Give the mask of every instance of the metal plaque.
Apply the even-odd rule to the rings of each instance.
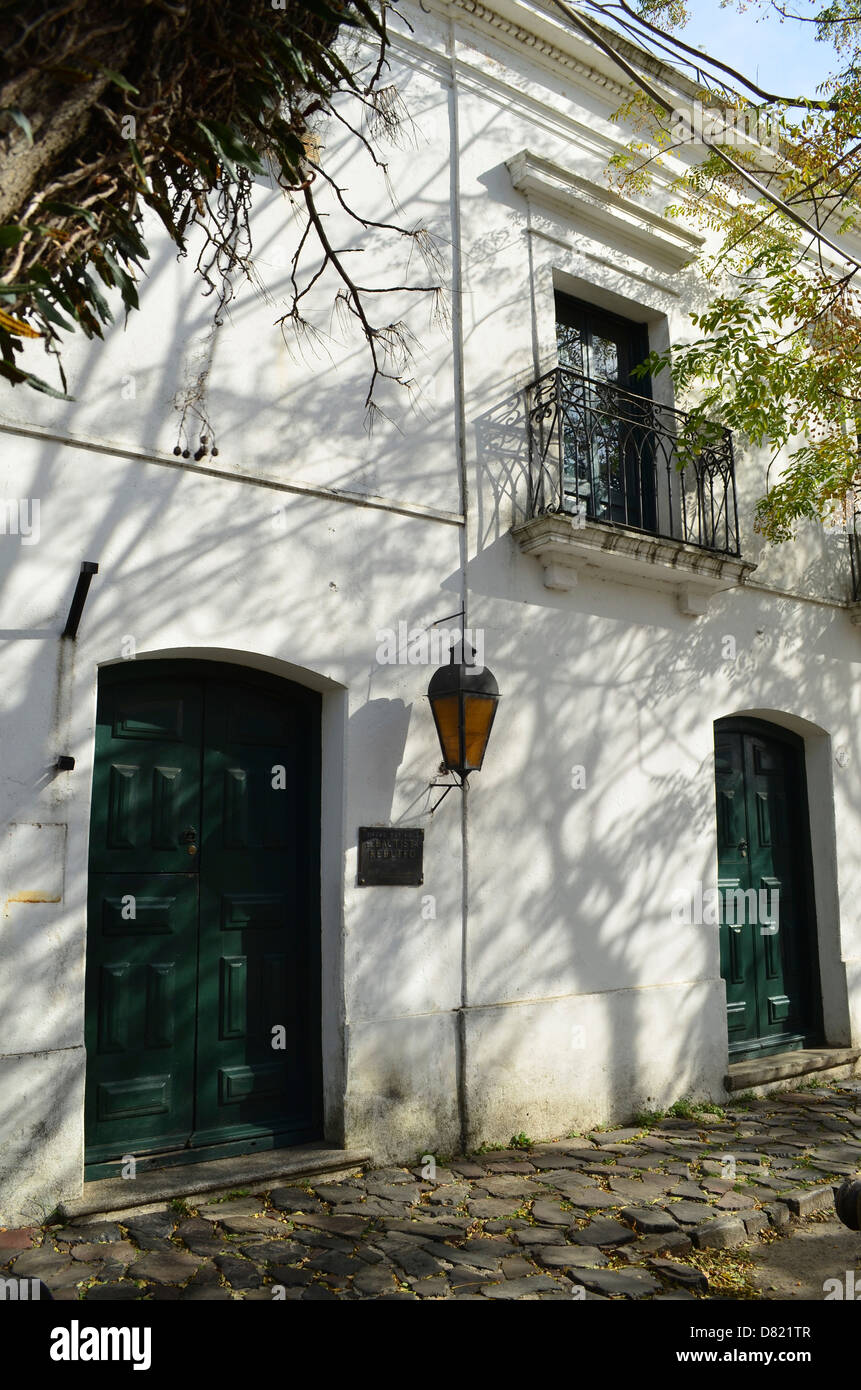
[[[419,828],[383,827],[360,827],[358,834],[358,884],[365,886],[394,885],[419,885],[423,883],[423,846],[424,830]]]

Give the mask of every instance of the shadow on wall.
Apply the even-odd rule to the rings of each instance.
[[[614,991],[624,979],[641,985],[717,979],[717,943],[704,929],[685,936],[668,923],[672,895],[660,846],[695,841],[699,849],[687,868],[692,878],[714,878],[714,791],[710,737],[704,741],[702,707],[706,687],[717,718],[748,706],[754,682],[759,709],[785,706],[785,669],[794,673],[793,708],[842,707],[846,669],[815,658],[845,656],[838,626],[849,620],[825,608],[810,608],[798,638],[786,636],[798,607],[794,600],[771,599],[776,624],[727,662],[721,640],[734,626],[732,595],[716,608],[717,622],[686,624],[637,591],[601,584],[560,596],[535,587],[530,566],[506,533],[526,498],[527,443],[522,392],[515,391],[475,419],[477,552],[469,568],[473,624],[492,618],[493,644],[486,653],[504,694],[477,798],[469,893],[478,914],[492,904],[493,930],[473,934],[469,973],[480,1004],[519,1004],[528,998]],[[123,474],[112,492],[107,469],[100,476],[100,508],[82,556],[75,527],[57,527],[56,576],[36,657],[4,694],[7,728],[22,728],[56,674],[55,645],[81,558],[96,558],[119,531],[124,538],[118,585],[95,590],[85,617],[93,649],[117,655],[128,626],[121,595],[128,587],[149,596],[152,632],[167,631],[188,607],[188,574],[195,573],[194,606],[198,613],[216,611],[232,575],[260,577],[242,589],[243,615],[250,629],[267,624],[276,592],[264,558],[276,542],[286,560],[308,545],[310,499],[250,489],[245,510],[226,505],[219,481],[160,469],[157,486],[137,492],[131,508]],[[82,1044],[83,1012],[68,1008],[69,981],[83,992],[82,924],[59,902],[39,929],[24,903],[0,927],[0,954],[16,967],[0,969],[0,1020],[27,1020],[7,1030],[1,1053],[74,1049]],[[632,989],[625,1033],[608,1027],[606,1049],[590,1073],[605,1078],[595,1092],[596,1120],[609,1118],[612,1093],[636,1086],[656,1051],[655,1020]],[[411,707],[398,700],[371,700],[350,719],[350,741],[373,744],[381,803],[390,806],[403,758]],[[144,443],[159,438],[188,336],[206,322],[195,284],[165,346],[160,379],[137,408],[136,429]],[[301,436],[328,437],[335,411],[325,369],[320,390],[290,393],[268,407],[274,437],[289,459],[302,451],[295,417],[301,414]],[[31,1160],[17,1136],[44,1143],[45,1099],[30,1077],[0,1097],[0,1129],[14,1166]],[[689,1058],[703,1053],[704,1017],[693,1008],[666,1018],[668,1100],[694,1081]],[[512,1008],[495,1040],[499,1073],[555,1044]],[[433,504],[438,474],[429,461],[451,442],[448,416],[442,411],[422,428],[423,464],[410,474],[411,486]],[[405,548],[391,549],[385,560],[394,613],[417,579],[415,561]],[[55,1071],[56,1144],[67,1143],[80,1093]],[[235,439],[258,407],[250,394],[225,390],[218,401]],[[31,778],[12,790],[8,816],[32,819],[33,798],[45,774],[42,749]],[[44,444],[31,485],[32,496],[52,497],[59,469],[56,444]],[[322,629],[318,595],[290,591],[291,620],[306,630]],[[190,520],[153,572],[151,539],[182,508]],[[500,333],[514,326],[528,345],[528,307],[520,289],[499,315]],[[572,1108],[583,1096],[576,1049],[552,1066],[569,1070]],[[386,939],[369,936],[367,970],[386,971]],[[358,462],[329,481],[361,491],[366,474]],[[381,466],[397,458],[402,442],[386,436],[379,447]],[[75,380],[78,396],[87,400],[94,358]],[[361,372],[358,348],[344,368],[352,391]],[[440,585],[447,613],[458,576],[454,570]],[[10,553],[0,597],[10,598],[13,558]],[[587,769],[586,788],[571,786],[574,765]],[[861,816],[861,789],[856,784],[848,805]],[[511,573],[517,582],[529,575],[512,608]],[[271,516],[277,506],[284,520],[275,540]],[[587,726],[583,709],[599,712]],[[805,578],[819,582],[815,564]]]
[[[717,935],[706,927],[679,928],[670,918],[677,891],[716,880],[713,721],[756,706],[760,717],[794,728],[801,712],[845,710],[855,661],[845,612],[774,595],[726,593],[698,623],[680,618],[670,597],[616,584],[587,581],[564,596],[542,588],[536,563],[520,554],[508,531],[522,517],[528,490],[528,447],[523,393],[515,391],[473,420],[477,542],[469,567],[471,622],[486,627],[487,659],[504,691],[487,766],[471,799],[470,900],[473,906],[469,976],[472,1006],[520,1004],[495,1014],[492,1051],[498,1087],[504,1093],[508,1069],[513,1107],[507,1130],[528,1129],[523,1093],[568,1070],[570,1109],[593,1122],[624,1119],[613,1096],[632,1094],[635,1104],[667,1103],[701,1086],[700,1062],[724,1066],[726,1039]],[[626,993],[625,1026],[606,1020],[600,1058],[585,1059],[546,1029],[528,1002],[600,993],[609,1001],[614,990]],[[833,849],[819,830],[822,806],[812,808],[818,904],[833,902],[834,914],[819,923],[823,981],[832,992],[830,1030],[840,1044],[847,1024],[846,980],[842,976]],[[806,723],[807,765],[828,782],[826,808],[833,821],[834,768],[827,731]],[[834,556],[819,551],[805,565],[800,583],[817,593],[829,579]],[[841,786],[845,815],[861,821],[861,787],[856,779]],[[642,1095],[642,1077],[656,1075],[656,1057],[666,1081],[659,1096]],[[663,987],[693,984],[688,999]],[[587,778],[578,790],[570,778],[579,766]],[[681,870],[677,846],[693,847]],[[769,618],[751,620],[758,603]],[[481,851],[504,844],[502,856]],[[663,993],[667,1011],[654,1010]]]
[[[347,756],[349,760],[349,748],[362,747],[365,764],[374,770],[374,786],[367,789],[366,795],[373,804],[385,809],[383,820],[390,818],[395,796],[396,779],[403,760],[411,715],[413,707],[397,699],[373,699],[366,702],[349,718]]]

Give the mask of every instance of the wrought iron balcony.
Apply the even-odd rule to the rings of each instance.
[[[530,469],[529,515],[533,518],[554,513],[629,528],[729,556],[740,555],[732,439],[730,430],[712,424],[693,437],[687,414],[625,390],[610,382],[591,378],[558,366],[527,387]]]

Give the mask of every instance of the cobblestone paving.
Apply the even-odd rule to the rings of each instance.
[[[434,1182],[423,1179],[422,1166],[377,1168],[356,1177],[250,1189],[242,1194],[191,1198],[187,1203],[20,1231],[0,1231],[0,1274],[44,1281],[56,1300],[486,1299],[687,1299],[755,1296],[721,1275],[741,1252],[788,1235],[833,1208],[832,1186],[861,1167],[861,1080],[727,1105],[720,1116],[706,1112],[541,1144],[479,1153],[437,1164]]]

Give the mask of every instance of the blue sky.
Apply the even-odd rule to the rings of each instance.
[[[782,23],[777,15],[755,6],[740,14],[734,5],[722,9],[718,0],[689,0],[688,7],[693,19],[679,35],[689,44],[703,47],[766,87],[787,95],[809,93],[840,64],[830,44],[815,42],[815,26],[786,20]],[[813,13],[815,8],[796,1],[787,8],[796,8],[799,13]]]
[[[748,76],[766,89],[785,95],[815,95],[815,89],[840,63],[830,45],[814,41],[814,25],[781,21],[777,15],[755,4],[741,14],[733,3],[723,9],[718,0],[687,0],[692,21],[677,34],[693,47],[702,47]],[[808,0],[789,0],[789,6],[801,13],[814,14],[816,6]]]

